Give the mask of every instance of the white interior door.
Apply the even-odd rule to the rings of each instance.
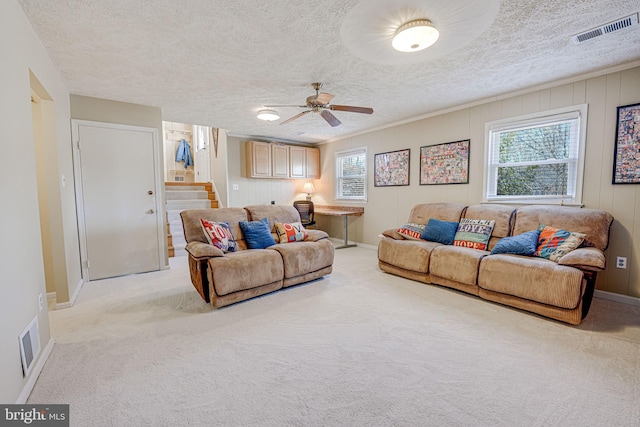
[[[82,219],[86,262],[82,271],[88,272],[88,279],[93,280],[160,269],[160,231],[159,222],[160,214],[157,201],[156,163],[155,158],[157,131],[153,129],[85,122],[77,125],[78,152],[80,176]]]

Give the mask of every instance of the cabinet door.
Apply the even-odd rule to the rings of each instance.
[[[305,148],[306,162],[306,178],[320,179],[320,150],[316,148]]]
[[[306,178],[306,151],[305,147],[289,146],[290,164],[290,178]]]
[[[272,159],[272,176],[278,178],[289,178],[289,147],[285,145],[271,144],[272,153],[271,151]]]
[[[271,144],[263,142],[249,141],[246,146],[247,170],[247,175],[252,178],[271,178]]]

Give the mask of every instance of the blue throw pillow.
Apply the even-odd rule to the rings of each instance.
[[[425,240],[441,243],[447,245],[453,245],[455,235],[459,225],[459,223],[439,220],[437,219],[431,218],[426,225],[425,229],[420,237]]]
[[[276,244],[274,239],[270,231],[267,218],[264,218],[259,221],[240,221],[239,224],[241,230],[244,236],[248,249],[262,249]]]
[[[532,230],[515,236],[506,237],[499,240],[491,252],[491,254],[512,254],[528,256],[533,256],[537,248],[537,245],[540,231],[536,230]]]

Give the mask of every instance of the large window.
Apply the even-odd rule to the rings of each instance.
[[[520,203],[581,204],[587,109],[587,104],[521,117],[486,123],[486,151],[484,197],[485,201]]]
[[[336,153],[336,199],[359,200],[366,200],[366,172],[367,155],[366,148],[358,148],[360,149],[347,150]]]

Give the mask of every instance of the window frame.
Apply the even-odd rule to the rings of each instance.
[[[335,197],[336,200],[345,200],[359,202],[367,202],[367,175],[368,163],[367,146],[343,150],[335,152]],[[340,182],[344,177],[340,174],[342,169],[338,166],[341,159],[355,156],[364,154],[364,171],[363,175],[355,177],[362,177],[363,181],[363,196],[347,196],[341,195],[341,187]]]
[[[559,205],[582,206],[582,200],[584,173],[584,165],[586,149],[586,137],[588,110],[588,104],[580,104],[572,106],[488,122],[485,125],[485,150],[483,184],[483,203],[532,204],[546,204]],[[493,136],[497,133],[511,131],[527,127],[543,127],[559,121],[571,119],[578,119],[576,157],[558,163],[569,164],[569,172],[567,182],[567,188],[573,187],[573,194],[562,196],[551,195],[501,196],[489,193],[490,185],[497,189],[497,164],[490,163],[494,145],[498,139]],[[542,163],[550,164],[559,162],[550,160]]]

